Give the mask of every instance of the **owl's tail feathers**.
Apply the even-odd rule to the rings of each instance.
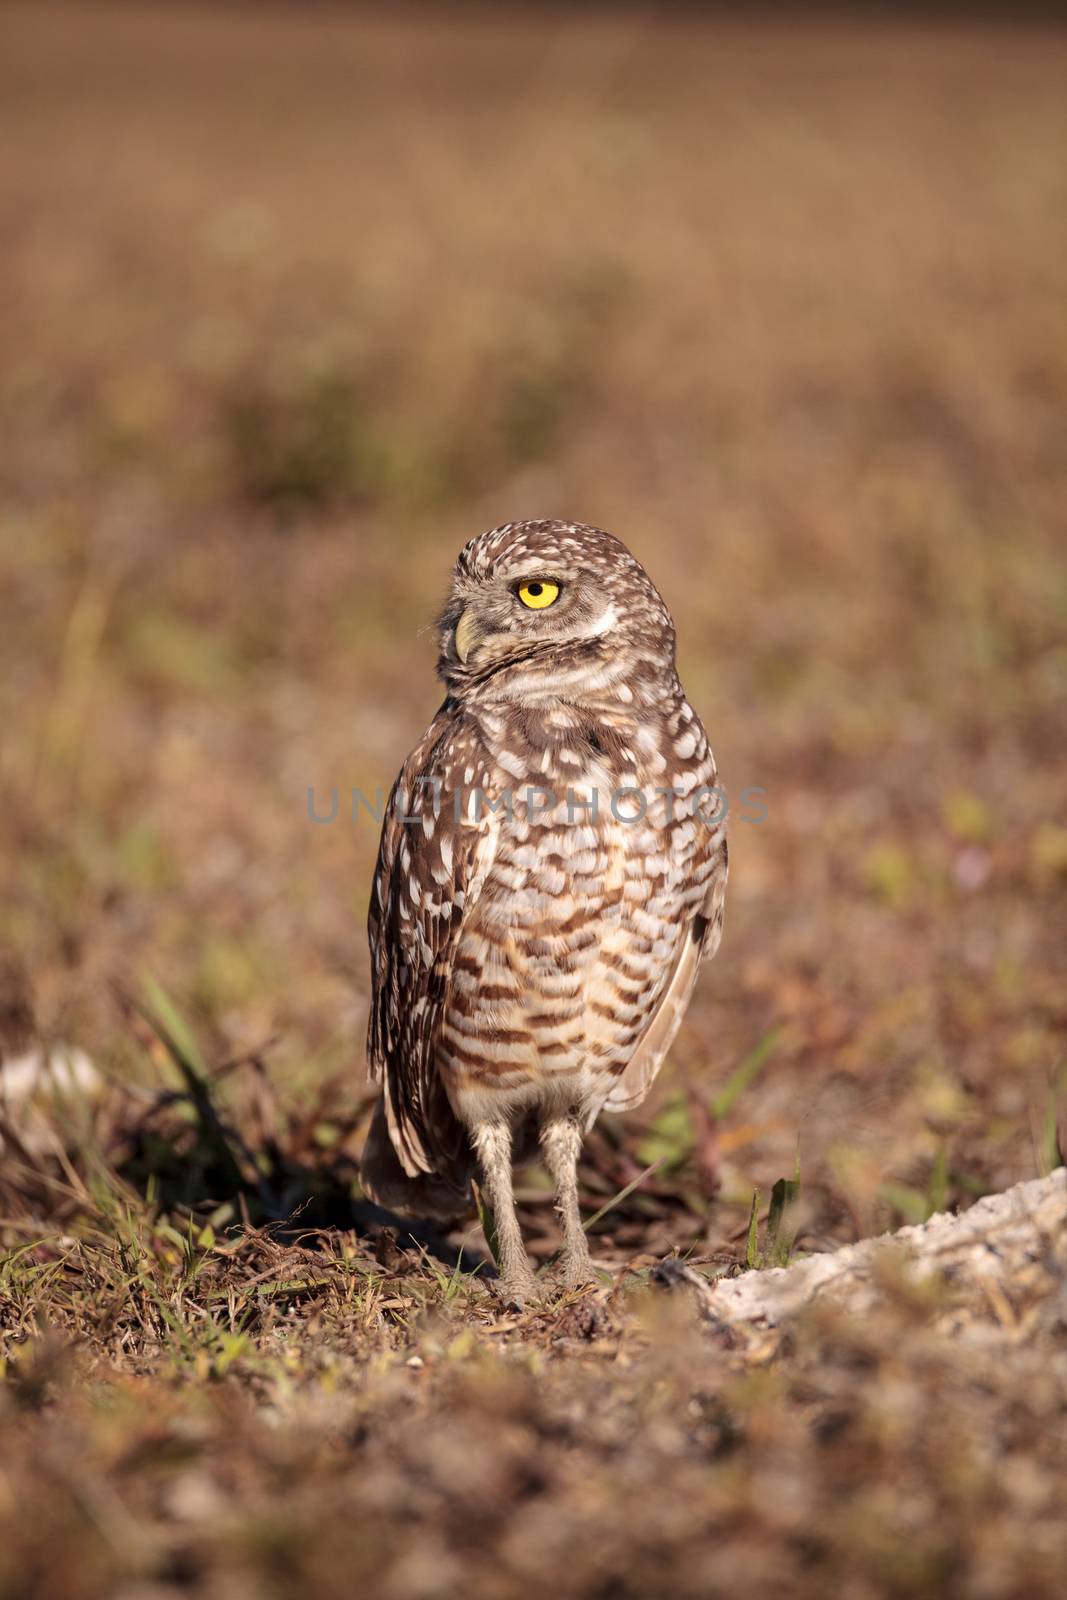
[[[451,1222],[471,1215],[475,1208],[470,1182],[470,1165],[461,1161],[453,1164],[447,1172],[409,1176],[402,1166],[391,1141],[383,1095],[377,1102],[360,1162],[360,1180],[365,1193],[381,1207],[407,1216],[425,1218],[441,1222]]]

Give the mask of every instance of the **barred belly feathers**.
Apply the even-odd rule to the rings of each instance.
[[[564,1235],[561,1282],[572,1287],[593,1276],[578,1205],[576,1169],[582,1139],[602,1109],[625,1110],[643,1101],[682,1020],[702,957],[713,955],[722,932],[727,865],[724,812],[707,737],[676,676],[674,622],[648,574],[618,539],[592,526],[556,521],[509,523],[470,541],[458,558],[440,628],[439,672],[448,691],[442,707],[402,768],[386,810],[369,916],[373,991],[368,1044],[370,1071],[383,1085],[362,1164],[363,1187],[384,1205],[407,1213],[447,1218],[470,1212],[472,1177],[479,1183],[495,1217],[503,1294],[515,1305],[534,1294],[534,1281],[513,1206],[512,1160],[539,1145],[556,1187]]]

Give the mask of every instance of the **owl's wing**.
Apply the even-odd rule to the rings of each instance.
[[[677,1033],[689,1003],[701,959],[715,954],[722,936],[728,863],[725,839],[721,839],[711,863],[711,873],[701,910],[684,925],[670,978],[626,1066],[603,1105],[607,1111],[620,1112],[632,1109],[644,1100]]]
[[[411,753],[394,786],[384,820],[368,920],[372,976],[372,996],[368,1036],[368,1060],[372,1078],[382,1082],[387,1135],[407,1178],[433,1173],[465,1192],[470,1170],[470,1143],[453,1113],[435,1066],[435,1049],[443,1002],[451,984],[452,966],[463,924],[478,896],[496,848],[496,818],[486,807],[477,816],[454,777],[484,772],[484,760],[474,734],[447,700],[420,744]]]

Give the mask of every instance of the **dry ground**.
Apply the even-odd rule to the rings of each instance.
[[[1032,1177],[1058,1163],[1067,1020],[1067,568],[1067,33],[1031,28],[741,24],[665,14],[251,12],[163,5],[109,9],[7,5],[0,21],[0,617],[0,1036],[9,1060],[58,1041],[87,1052],[104,1084],[31,1113],[8,1095],[1,1166],[0,1595],[70,1600],[277,1596],[793,1595],[1039,1597],[1063,1590],[1067,1393],[1061,1262],[967,1341],[944,1334],[945,1300],[898,1285],[863,1327],[823,1319],[764,1362],[710,1346],[647,1270],[674,1249],[709,1271],[831,1247]],[[707,723],[731,797],[733,869],[726,938],[649,1107],[594,1139],[583,1172],[600,1257],[620,1268],[613,1288],[516,1321],[484,1289],[480,1232],[421,1244],[381,1231],[352,1176],[367,1111],[360,1049],[368,985],[362,925],[377,832],[367,817],[315,825],[306,795],[384,786],[434,708],[432,617],[456,548],[472,533],[513,516],[559,514],[604,523],[645,558],[677,615],[683,680]],[[524,1178],[525,1222],[542,1258],[556,1241],[542,1176]]]

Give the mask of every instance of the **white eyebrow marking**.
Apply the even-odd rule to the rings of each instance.
[[[610,630],[618,620],[618,613],[615,605],[611,603],[591,629],[588,636],[600,636]]]

